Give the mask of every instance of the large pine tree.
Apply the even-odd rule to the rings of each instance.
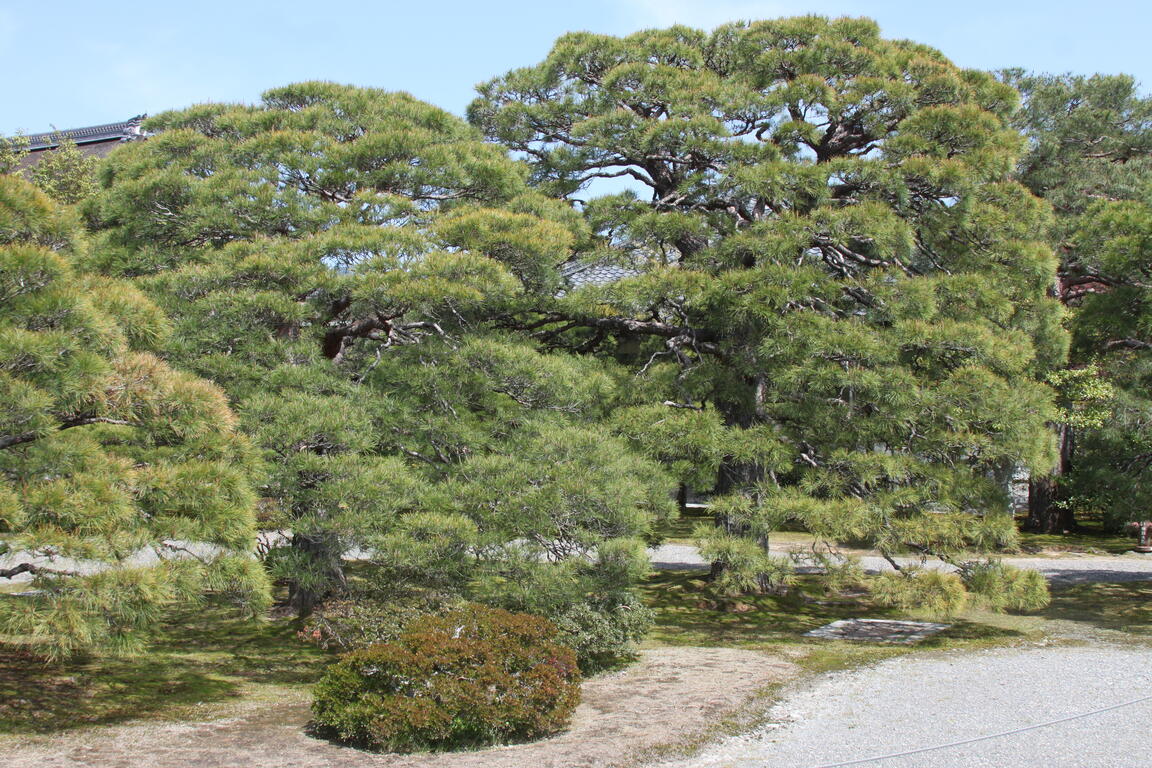
[[[626,267],[636,274],[606,287],[588,287],[520,312],[508,319],[546,344],[633,360],[651,405],[631,411],[625,431],[640,438],[675,421],[696,420],[678,456],[718,452],[718,527],[704,537],[718,576],[738,588],[768,581],[776,567],[764,551],[771,531],[797,523],[826,541],[862,541],[890,558],[902,552],[953,559],[962,551],[1012,542],[1015,532],[1000,478],[1017,462],[1044,471],[1054,458],[1045,422],[1053,418],[1052,395],[1038,379],[1066,353],[1060,305],[1047,296],[1056,263],[1046,243],[1047,207],[1011,178],[1023,142],[1006,122],[1017,102],[1014,91],[985,73],[959,69],[933,48],[883,38],[871,20],[802,18],[724,25],[711,33],[680,27],[617,37],[580,33],[562,36],[544,61],[483,84],[468,113],[472,122],[530,163],[537,188],[581,205],[597,237],[582,258]],[[605,179],[623,179],[630,190],[583,201]]]
[[[612,403],[625,395],[611,366],[596,360],[545,354],[493,321],[526,301],[536,302],[562,288],[558,268],[587,231],[571,209],[528,188],[525,169],[461,120],[404,94],[307,82],[267,92],[259,106],[209,105],[157,116],[146,124],[157,136],[114,152],[104,170],[103,190],[88,208],[100,270],[130,277],[176,318],[170,353],[183,364],[223,385],[237,405],[244,428],[265,451],[268,471],[263,491],[268,527],[291,530],[291,544],[269,556],[275,574],[289,582],[296,608],[303,614],[344,581],[343,556],[356,547],[391,585],[423,586],[560,617],[614,614],[631,600],[627,590],[646,564],[642,544],[656,516],[671,510],[669,478],[610,432],[605,420]]]

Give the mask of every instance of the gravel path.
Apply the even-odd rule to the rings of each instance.
[[[1115,556],[1103,556],[1072,553],[1055,557],[1011,557],[1001,558],[1005,564],[1040,571],[1054,583],[1066,584],[1152,580],[1152,554],[1131,554]],[[701,558],[695,546],[667,544],[650,551],[654,567],[663,570],[694,570],[708,567],[708,563]],[[861,558],[861,565],[868,571],[883,571],[891,569],[891,565],[881,557],[865,556]],[[928,561],[928,567],[951,568],[938,561]],[[910,558],[896,558],[902,565],[918,562]],[[784,557],[787,553],[784,549],[775,554]]]
[[[1055,557],[1002,558],[1004,563],[1023,568],[1039,570],[1055,583],[1117,582],[1152,579],[1152,554],[1130,554],[1118,556],[1104,556],[1071,553]],[[648,551],[657,570],[691,570],[709,567],[701,557],[694,545],[666,544]],[[0,555],[0,568],[11,567],[23,561],[86,573],[102,570],[104,565],[61,557],[53,561],[45,557],[29,557],[27,553],[19,551]],[[173,542],[200,557],[212,557],[220,552],[217,548],[203,543]],[[157,561],[157,554],[152,549],[142,549],[131,557],[126,564],[134,566],[150,565]],[[862,567],[871,571],[891,570],[891,565],[881,557],[866,556],[861,558]],[[31,581],[33,575],[27,572],[5,582],[16,583]],[[358,559],[368,556],[366,552],[355,550],[345,555],[346,559]],[[287,535],[282,532],[266,532],[261,536],[266,539]],[[929,561],[928,567],[951,568],[940,561]],[[911,558],[895,558],[904,565],[917,562]],[[787,556],[788,549],[772,550],[781,557]]]
[[[781,700],[773,709],[771,723],[750,733],[722,741],[691,758],[660,764],[659,768],[816,768],[986,736],[1081,714],[1152,695],[1152,655],[1148,651],[1114,647],[1053,647],[905,657],[865,668],[823,676]],[[879,768],[1129,768],[1152,765],[1148,752],[1148,724],[1152,717],[1152,698],[1135,704],[1073,720],[973,743],[913,755],[854,763]]]

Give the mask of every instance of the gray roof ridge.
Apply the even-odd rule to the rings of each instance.
[[[113,140],[129,140],[142,135],[140,127],[147,115],[141,114],[126,121],[86,127],[45,132],[26,136],[29,152],[57,147],[61,138],[69,139],[78,145]]]

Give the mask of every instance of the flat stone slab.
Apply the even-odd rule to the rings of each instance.
[[[847,619],[839,620],[805,633],[806,636],[835,639],[874,642],[910,644],[918,642],[951,626],[950,624],[878,619]]]

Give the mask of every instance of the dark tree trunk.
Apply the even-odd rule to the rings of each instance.
[[[1064,501],[1061,480],[1071,469],[1074,447],[1074,434],[1072,429],[1066,425],[1058,427],[1059,459],[1056,467],[1051,474],[1031,478],[1029,482],[1029,508],[1025,528],[1030,531],[1048,534],[1072,532],[1077,526],[1072,508],[1058,502]]]
[[[334,587],[342,587],[346,585],[338,542],[332,537],[321,536],[319,537],[294,534],[290,546],[309,563],[308,567],[313,570],[310,580],[323,586],[304,586],[298,581],[292,583],[289,588],[289,604],[295,611],[298,618],[306,618],[314,612],[316,605],[330,593]]]
[[[719,496],[734,492],[747,491],[763,481],[765,474],[764,467],[759,463],[740,461],[731,456],[726,456],[720,463],[714,492]],[[763,380],[758,379],[750,381],[749,400],[745,403],[732,402],[718,404],[728,426],[735,426],[745,429],[752,427],[757,421],[763,404]],[[731,519],[729,515],[716,513],[715,524],[731,534],[744,535],[748,533],[748,525]],[[715,581],[724,572],[725,564],[719,561],[712,561],[708,580]],[[768,551],[768,536],[762,536],[757,538],[763,550]]]
[[[764,476],[763,468],[759,464],[737,461],[730,457],[725,457],[719,468],[715,493],[721,495],[750,488],[762,480]],[[716,513],[715,518],[715,525],[731,534],[742,535],[747,533],[748,526],[723,513]],[[710,566],[709,581],[715,581],[724,572],[725,566],[722,561],[713,561]],[[761,546],[767,551],[768,545],[768,537],[763,535],[760,539]]]

